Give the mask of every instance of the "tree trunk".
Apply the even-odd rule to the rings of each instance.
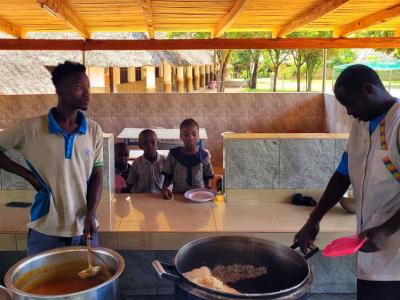
[[[297,87],[297,92],[300,92],[301,87],[300,82],[301,84],[301,67],[302,66],[298,65],[296,67],[296,71]]]
[[[309,92],[311,91],[312,83],[312,75],[311,75],[309,70],[307,70],[307,91]]]
[[[254,66],[251,79],[250,88],[252,89],[256,89],[257,87],[257,83],[258,71],[259,59],[260,55],[259,53],[255,59]]]
[[[226,69],[231,56],[232,50],[229,50],[227,53],[221,66],[220,74],[219,83],[217,91],[220,92],[224,92],[225,88],[225,83]]]
[[[279,69],[279,65],[275,65],[277,66],[274,66],[274,71],[273,86],[273,92],[276,92],[276,88],[278,75]]]
[[[307,69],[305,73],[306,77],[306,91],[308,91],[308,86],[309,78],[308,80],[309,75],[308,77],[308,72]]]

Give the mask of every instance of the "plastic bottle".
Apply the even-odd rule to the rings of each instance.
[[[223,202],[224,200],[224,196],[221,192],[220,190],[217,195],[215,197],[215,201],[218,202]]]

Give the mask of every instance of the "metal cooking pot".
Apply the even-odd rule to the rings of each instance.
[[[211,299],[212,295],[219,297],[246,299],[260,298],[265,299],[298,299],[308,294],[312,281],[312,276],[310,268],[306,260],[318,251],[315,246],[305,257],[292,249],[298,246],[287,247],[268,240],[239,236],[216,236],[193,241],[183,246],[178,252],[172,265],[154,260],[153,266],[160,277],[176,282],[177,286],[181,288],[189,285],[197,290],[201,290],[208,295],[205,299]],[[267,274],[252,279],[244,280],[228,285],[242,293],[238,295],[223,292],[201,286],[186,278],[184,273],[203,266],[207,266],[211,269],[218,265],[229,266],[234,264],[251,265],[257,267],[267,267]]]
[[[117,299],[118,295],[118,279],[125,267],[125,263],[123,257],[112,250],[100,247],[93,249],[93,264],[106,266],[112,275],[108,280],[99,285],[89,289],[71,294],[46,296],[30,294],[22,291],[15,286],[16,280],[28,272],[44,266],[61,265],[77,261],[87,261],[87,247],[64,247],[43,252],[34,256],[23,259],[8,270],[5,276],[4,281],[8,292],[12,294],[12,299],[17,300],[39,300],[46,299],[69,300],[103,300]]]
[[[4,287],[0,285],[0,299],[5,300],[12,300],[12,295],[10,291],[9,291]]]

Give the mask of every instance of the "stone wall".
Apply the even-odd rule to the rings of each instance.
[[[282,135],[278,134],[274,137],[264,138],[247,138],[243,139],[226,137],[225,142],[225,155],[224,159],[225,175],[225,191],[233,189],[272,189],[276,190],[315,189],[323,190],[337,167],[347,141],[344,137],[331,134],[321,134],[317,136],[309,136],[296,134],[290,135]]]
[[[100,124],[104,132],[113,133],[116,137],[124,127],[155,127],[178,128],[180,123],[184,118],[193,117],[199,122],[200,126],[206,128],[208,136],[206,146],[211,152],[214,166],[222,166],[222,160],[223,142],[221,133],[226,131],[243,132],[324,132],[325,115],[324,96],[320,93],[193,93],[119,93],[117,94],[93,94],[91,103],[87,115],[92,118]],[[8,96],[0,95],[0,128],[5,128],[20,119],[47,113],[49,108],[56,104],[56,95],[14,95]]]
[[[325,131],[333,133],[349,133],[351,126],[352,118],[347,115],[345,107],[339,103],[333,94],[326,93],[328,94],[324,94],[324,101],[326,117],[325,122]]]

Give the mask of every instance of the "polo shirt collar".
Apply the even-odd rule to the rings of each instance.
[[[160,161],[160,156],[158,152],[156,152],[156,159],[152,162],[147,159],[144,155],[143,153],[143,160],[144,164],[152,165],[153,164],[158,164]]]
[[[54,107],[49,111],[48,116],[48,123],[49,133],[55,134],[59,133],[63,133],[64,131],[57,123],[54,118],[55,107]],[[80,134],[85,135],[87,131],[87,121],[85,115],[80,111],[78,111],[78,119],[80,122],[79,126],[77,130]]]

